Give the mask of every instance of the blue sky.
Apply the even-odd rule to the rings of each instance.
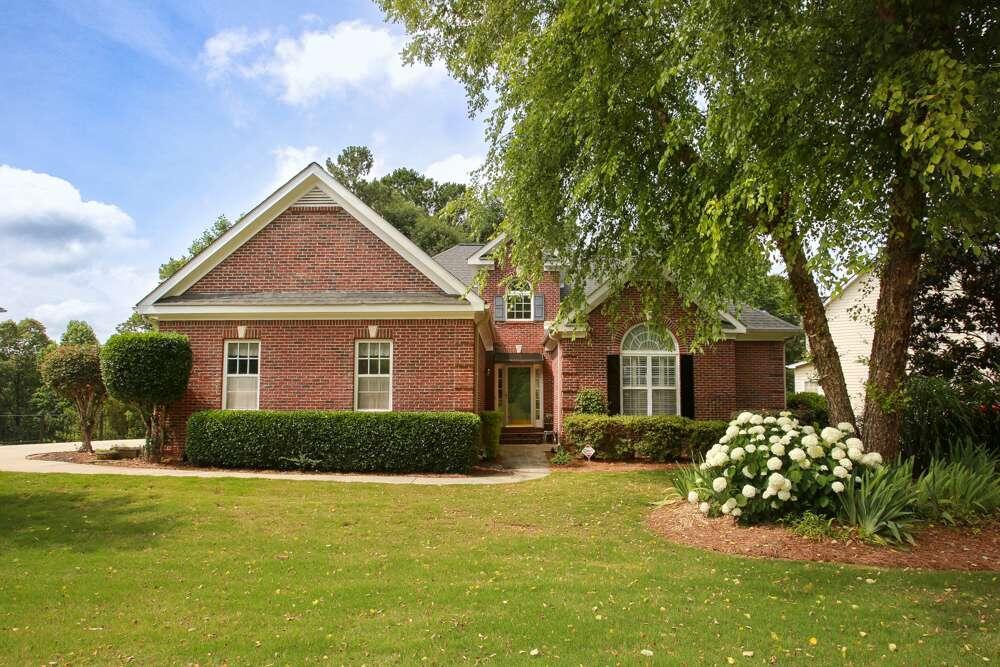
[[[310,160],[322,161],[348,144],[367,144],[375,151],[377,173],[408,165],[439,178],[464,179],[485,153],[482,121],[468,119],[463,91],[440,66],[404,67],[398,54],[405,40],[400,27],[386,24],[376,6],[366,0],[327,2],[242,2],[181,3],[109,1],[8,2],[0,4],[0,84],[5,93],[0,115],[0,305],[9,311],[3,317],[38,317],[57,338],[70,318],[90,320],[103,340],[130,313],[131,306],[155,285],[157,266],[169,256],[181,254],[192,239],[220,213],[234,216],[246,211]]]

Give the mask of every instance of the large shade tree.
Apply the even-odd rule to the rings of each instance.
[[[102,403],[106,395],[106,391],[102,378],[99,351],[97,344],[67,342],[46,352],[40,364],[41,376],[49,387],[58,395],[70,401],[75,409],[81,436],[81,452],[93,452],[92,441],[94,431],[100,417]]]
[[[710,312],[747,298],[772,251],[783,260],[834,420],[853,421],[838,355],[829,332],[819,292],[855,270],[874,269],[882,279],[864,425],[869,444],[888,453],[897,448],[900,394],[919,266],[924,250],[946,231],[972,243],[971,232],[997,224],[997,19],[991,3],[925,2],[677,0],[637,2],[601,1],[554,3],[547,0],[381,0],[390,17],[402,21],[412,36],[411,55],[425,61],[441,58],[467,89],[472,111],[490,110],[487,176],[504,202],[516,263],[536,273],[545,257],[558,252],[573,288],[568,306],[579,305],[585,278],[596,275],[619,287],[628,282],[639,286],[648,307],[657,307],[663,277],[669,277],[687,301],[700,304],[699,339],[719,334]]]

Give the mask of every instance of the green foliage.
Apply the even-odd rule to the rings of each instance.
[[[40,366],[41,375],[46,384],[58,394],[72,400],[82,393],[93,394],[101,397],[106,393],[102,379],[98,346],[91,344],[62,344],[46,355]]]
[[[597,389],[590,388],[580,390],[575,399],[575,413],[580,414],[591,414],[606,415],[608,411],[606,399],[603,392]]]
[[[440,183],[409,168],[399,168],[380,178],[367,179],[375,158],[366,146],[347,146],[335,159],[327,159],[326,166],[328,171],[397,229],[430,254],[434,254],[473,237],[468,221],[456,212],[458,204],[449,208],[452,200],[467,202],[466,187],[462,184],[446,182]],[[493,233],[495,225],[488,232]]]
[[[51,342],[46,333],[44,325],[33,319],[24,319],[19,322],[12,320],[0,321],[0,416],[0,442],[15,442],[33,439],[39,431],[38,420],[31,416],[36,414],[31,405],[32,398],[43,384],[38,369],[38,358]]]
[[[168,279],[195,256],[204,250],[220,236],[230,229],[235,224],[224,215],[219,215],[213,224],[202,232],[190,245],[186,254],[176,259],[172,257],[159,267],[159,277],[161,281]],[[133,331],[138,329],[133,325],[128,330]],[[130,316],[129,322],[133,320]]]
[[[682,498],[688,498],[690,493],[693,492],[706,496],[710,492],[709,488],[710,480],[706,480],[698,465],[701,461],[695,463],[682,465],[667,472],[667,476],[676,494]]]
[[[503,413],[498,411],[485,411],[480,413],[481,423],[481,457],[485,459],[494,459],[498,457],[500,453],[500,440],[503,423]]]
[[[550,459],[550,463],[557,466],[565,466],[571,464],[574,458],[565,448],[559,447]]]
[[[80,320],[70,320],[60,341],[61,344],[90,345],[97,346],[99,342],[92,328],[87,322]]]
[[[152,322],[148,317],[137,312],[133,312],[127,319],[116,326],[116,333],[143,332],[153,330]]]
[[[811,511],[807,511],[799,515],[795,515],[785,518],[781,522],[788,526],[794,534],[809,540],[824,540],[833,539],[840,540],[851,537],[851,531],[837,524],[835,519],[825,515],[815,513]]]
[[[589,445],[596,451],[594,458],[598,460],[631,460],[637,458],[660,462],[670,461],[693,456],[706,439],[713,435],[713,442],[725,431],[725,422],[703,422],[700,426],[696,421],[677,416],[614,416],[591,414],[571,414],[564,418],[564,444],[570,451],[577,452]]]
[[[914,323],[909,346],[909,373],[931,377],[943,377],[963,385],[977,384],[989,377],[1000,377],[1000,345],[983,344],[983,340],[1000,340],[1000,318],[996,303],[996,286],[1000,284],[1000,232],[984,233],[979,244],[967,247],[951,236],[944,238],[928,252],[921,267],[920,284],[914,306]]]
[[[309,469],[326,471],[407,473],[414,472],[465,473],[476,460],[480,449],[480,416],[459,412],[390,412],[382,413],[299,411],[286,412],[217,410],[194,413],[189,420],[185,457],[195,465],[212,467],[285,470],[302,468],[307,460]]]
[[[992,516],[1000,509],[1000,459],[972,441],[964,440],[952,445],[945,457],[933,459],[925,473],[921,475],[916,484],[917,493],[916,508],[919,515],[928,520],[954,525],[970,525]]]
[[[112,336],[101,350],[101,367],[108,392],[119,400],[136,405],[145,410],[151,410],[154,406],[168,404],[180,399],[187,387],[193,360],[190,344],[186,336],[176,333],[142,332],[117,334]]]
[[[840,504],[838,516],[842,524],[854,529],[862,539],[878,543],[913,544],[912,530],[917,518],[914,508],[917,500],[917,493],[913,480],[912,462],[907,461],[896,464],[884,466],[874,470],[863,471],[860,483],[849,483],[839,496]]]
[[[919,471],[926,469],[932,458],[942,456],[950,443],[960,440],[970,439],[986,443],[990,441],[984,437],[991,434],[979,432],[981,426],[987,425],[977,413],[980,406],[968,403],[946,379],[911,376],[907,381],[904,389],[905,401],[902,418],[900,451],[903,457],[913,457],[915,468]]]
[[[788,410],[792,411],[796,418],[804,424],[814,425],[824,425],[829,423],[829,411],[826,397],[815,392],[802,391],[787,395],[786,403]]]

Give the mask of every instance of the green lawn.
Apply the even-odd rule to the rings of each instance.
[[[645,530],[642,518],[667,487],[661,473],[560,474],[536,482],[488,487],[418,487],[255,480],[187,479],[69,475],[0,475],[0,651],[4,664],[59,662],[248,664],[361,663],[554,662],[591,665],[641,662],[758,664],[812,658],[814,663],[974,664],[1000,655],[1000,579],[997,575],[893,571],[740,559],[671,545]]]

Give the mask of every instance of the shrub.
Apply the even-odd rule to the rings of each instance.
[[[680,497],[690,499],[695,497],[690,495],[693,491],[699,496],[709,488],[698,465],[694,464],[688,464],[669,471],[667,475],[673,489]]]
[[[800,423],[814,425],[824,425],[829,423],[829,413],[827,400],[824,395],[814,392],[805,391],[790,394],[787,398],[786,405]]]
[[[480,456],[485,459],[494,459],[498,457],[500,453],[500,439],[503,422],[503,413],[496,411],[486,411],[479,414],[482,422],[481,431],[481,449]]]
[[[904,458],[913,456],[915,469],[919,472],[925,470],[933,459],[947,457],[950,442],[971,439],[1000,454],[1000,406],[997,405],[996,385],[986,383],[956,388],[944,379],[914,376],[907,379],[905,386],[905,406],[902,417],[900,443],[901,454]]]
[[[228,468],[269,469],[305,469],[348,472],[419,472],[466,473],[480,451],[480,418],[476,414],[459,412],[388,412],[382,413],[303,411],[284,412],[211,410],[192,414],[188,423],[187,459],[195,465]]]
[[[577,395],[575,401],[575,413],[580,414],[593,414],[606,415],[608,411],[606,400],[603,392],[597,389],[581,389]]]
[[[916,506],[918,514],[923,518],[952,525],[971,524],[1000,511],[1000,461],[982,448],[968,440],[954,446],[943,459],[937,458],[933,459],[927,470],[918,480],[916,486]]]
[[[860,482],[848,484],[840,497],[839,519],[843,525],[854,528],[862,539],[879,543],[905,543],[913,544],[912,527],[917,519],[913,508],[916,500],[916,491],[914,486],[912,461],[908,461],[899,464],[862,472]]]
[[[875,467],[881,463],[881,456],[876,453],[865,453],[862,441],[852,435],[853,427],[846,423],[816,431],[813,426],[801,424],[786,411],[777,417],[745,412],[730,422],[724,435],[707,453],[699,467],[709,488],[688,496],[689,501],[699,503],[699,509],[706,514],[729,514],[744,522],[771,520],[809,510],[829,515],[836,512],[836,496],[854,483],[853,479],[862,468]]]
[[[585,414],[571,414],[564,419],[564,445],[575,453],[589,445],[595,450],[595,458],[599,460],[630,460],[638,458],[662,462],[691,456],[704,449],[705,443],[724,431],[724,422],[700,422],[677,416],[616,416]]]
[[[92,452],[92,437],[106,392],[105,386],[102,380],[98,347],[93,344],[63,344],[47,352],[42,359],[39,370],[43,380],[55,393],[72,402],[76,412],[82,441],[80,451]]]
[[[137,333],[122,333],[112,336],[101,350],[101,370],[109,393],[115,398],[135,406],[140,413],[146,426],[146,456],[154,460],[159,458],[163,443],[167,437],[166,406],[180,398],[185,392],[192,367],[193,355],[187,337],[177,333],[141,332]]]
[[[835,519],[808,510],[802,514],[787,517],[781,522],[788,526],[794,534],[809,540],[840,539],[850,538],[851,531],[835,523]]]
[[[554,465],[561,466],[569,465],[573,461],[573,457],[566,449],[559,447],[552,457],[550,462]]]

